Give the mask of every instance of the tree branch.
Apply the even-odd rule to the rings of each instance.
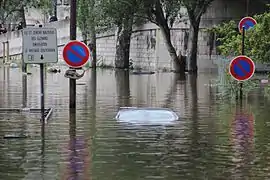
[[[196,8],[196,12],[195,10],[196,14],[195,17],[198,22],[201,17],[206,11],[208,7],[214,0],[201,0],[198,2],[200,2]]]
[[[22,11],[20,10],[22,9],[12,9],[14,10],[10,10],[10,11],[6,13],[6,17],[5,15],[3,19],[5,21],[8,17],[9,16],[13,13],[18,12]]]
[[[145,19],[157,25],[157,22],[150,17],[136,14],[134,14],[134,17],[136,17],[140,18]]]

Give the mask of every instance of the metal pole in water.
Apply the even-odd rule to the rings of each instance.
[[[76,6],[77,0],[70,0],[70,40],[76,40],[76,27],[77,29],[76,22]],[[71,109],[75,109],[76,107],[76,80],[70,78],[69,82],[70,86],[69,95],[70,96],[69,107]],[[73,71],[76,71],[74,68]]]
[[[24,54],[23,52],[22,57],[22,107],[25,108],[27,107],[27,73],[26,75],[27,71],[27,66],[26,62],[25,64],[23,59]]]
[[[22,74],[23,72],[22,79],[22,87],[23,91],[22,94],[23,92],[22,101],[22,105],[24,109],[27,105],[27,64],[23,62],[25,61],[23,60],[22,61]],[[23,59],[23,57],[21,58]]]
[[[44,102],[44,64],[40,64],[40,78],[41,94],[41,119],[43,124],[45,120],[45,110],[44,105],[45,107]],[[43,59],[43,55],[41,55],[41,59]]]
[[[245,55],[245,50],[244,52],[245,48],[245,28],[243,25],[242,30],[242,55]],[[244,83],[240,82],[240,99],[242,102],[243,94],[243,84]]]
[[[5,42],[3,42],[3,64],[5,64],[5,56],[6,58],[5,52],[6,54],[5,46]]]
[[[6,42],[7,53],[6,57],[8,58],[6,60],[9,64],[10,60],[10,56],[9,49],[10,51],[9,46],[9,41]]]

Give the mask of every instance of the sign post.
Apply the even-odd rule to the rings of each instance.
[[[77,0],[70,0],[70,40],[76,40],[77,30],[76,32],[77,27],[76,23],[77,11]],[[76,109],[76,80],[74,79],[70,79],[69,82],[70,87],[69,92],[69,97],[70,95],[69,101],[69,105],[70,109]],[[76,70],[71,68],[70,67],[70,71],[74,73],[76,73]]]
[[[73,85],[73,80],[75,83],[75,92],[74,89],[70,89],[70,108],[74,108],[76,107],[74,103],[76,103],[76,80],[82,78],[85,72],[86,71],[81,68],[89,61],[90,53],[89,48],[83,43],[79,41],[73,40],[75,41],[70,41],[70,42],[66,44],[63,50],[63,58],[66,63],[66,64],[71,68],[67,70],[65,74],[65,77],[70,79],[70,88],[74,88]],[[80,74],[77,72],[75,71],[77,70],[81,70],[84,71]]]
[[[238,25],[239,32],[242,34],[242,53],[241,53],[243,57],[245,54],[245,32],[250,29],[254,27],[257,23],[255,19],[251,17],[245,17],[241,19]],[[242,99],[243,95],[243,83],[242,81],[244,80],[240,80],[240,99]],[[255,71],[255,67],[253,62],[250,58],[249,60],[251,60],[254,67],[254,71]],[[239,78],[232,76],[236,79],[237,79]],[[252,77],[254,73],[255,72],[253,72]],[[231,65],[230,68],[231,70]]]
[[[45,108],[44,101],[45,103],[44,90],[44,64],[47,63],[57,63],[58,61],[58,57],[57,36],[57,32],[55,28],[45,28],[39,27],[41,28],[34,27],[36,28],[27,28],[23,29],[23,60],[24,64],[39,64],[40,66],[40,75],[41,97],[41,119],[43,123],[45,119],[44,112],[45,114]]]

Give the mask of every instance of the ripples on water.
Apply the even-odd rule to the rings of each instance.
[[[20,113],[0,112],[0,179],[7,180],[20,179],[29,180],[78,179],[115,180],[164,179],[168,180],[189,179],[270,179],[269,152],[270,137],[268,101],[259,93],[253,92],[249,98],[244,100],[242,109],[227,99],[217,100],[215,87],[204,86],[216,75],[199,74],[197,78],[189,75],[186,80],[181,79],[173,74],[166,73],[138,76],[107,70],[98,70],[94,79],[94,72],[88,71],[84,78],[78,81],[86,84],[77,86],[77,115],[68,112],[69,93],[68,88],[68,81],[63,74],[46,74],[46,107],[54,108],[53,116],[45,126],[44,140],[41,136],[41,127],[39,119],[39,114],[26,112]],[[25,102],[29,108],[39,108],[39,70],[34,68],[30,70],[33,74],[28,77],[28,95],[27,102],[23,101],[22,90],[22,77],[19,69],[9,69],[0,68],[0,108],[21,107]],[[151,126],[133,125],[117,122],[113,119],[121,106],[169,107],[173,109],[182,118],[175,124],[170,125]],[[3,136],[9,134],[27,135],[27,138],[13,139],[2,139]]]

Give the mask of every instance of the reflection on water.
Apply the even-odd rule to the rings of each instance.
[[[130,101],[131,97],[130,96],[130,78],[129,71],[125,71],[117,70],[115,72],[116,85],[118,100],[118,106],[121,107],[129,107],[131,106]]]
[[[217,89],[210,86],[205,86],[214,75],[202,74],[181,76],[169,73],[160,73],[153,75],[131,75],[128,71],[90,70],[78,81],[80,85],[77,86],[77,112],[69,112],[69,99],[68,82],[63,73],[57,74],[46,73],[45,82],[45,107],[54,109],[51,119],[45,124],[40,124],[40,113],[35,114],[28,112],[19,113],[13,112],[0,112],[0,179],[7,180],[19,179],[32,180],[42,179],[47,180],[59,179],[128,180],[166,179],[170,180],[181,179],[189,180],[198,179],[270,179],[270,153],[269,149],[270,139],[269,112],[267,108],[270,104],[268,100],[263,98],[260,91],[254,91],[248,99],[244,99],[242,105],[234,103],[228,99],[216,100]],[[0,108],[7,107],[21,107],[22,101],[28,107],[38,108],[40,104],[39,68],[28,69],[33,73],[27,79],[27,98],[23,98],[23,80],[20,69],[0,68]],[[127,125],[114,119],[119,107],[124,106],[155,107],[165,107],[173,109],[180,116],[180,120],[173,124],[160,126],[152,125],[145,126]],[[28,138],[3,139],[2,137],[9,134],[26,134]]]
[[[251,173],[251,169],[253,162],[253,155],[254,127],[254,118],[251,112],[242,106],[241,102],[238,107],[236,109],[235,116],[233,117],[231,135],[232,133],[232,143],[234,152],[234,156],[233,160],[236,164],[236,166],[234,170],[234,178],[239,178],[245,176],[249,177],[249,176],[253,175],[249,173]]]
[[[70,120],[69,131],[70,139],[68,147],[68,158],[66,159],[68,164],[67,165],[65,173],[63,175],[62,179],[77,180],[83,179],[87,180],[89,176],[87,173],[89,167],[89,163],[87,159],[89,151],[87,145],[83,136],[80,137],[76,135],[76,112],[72,110],[69,114],[69,122]]]

